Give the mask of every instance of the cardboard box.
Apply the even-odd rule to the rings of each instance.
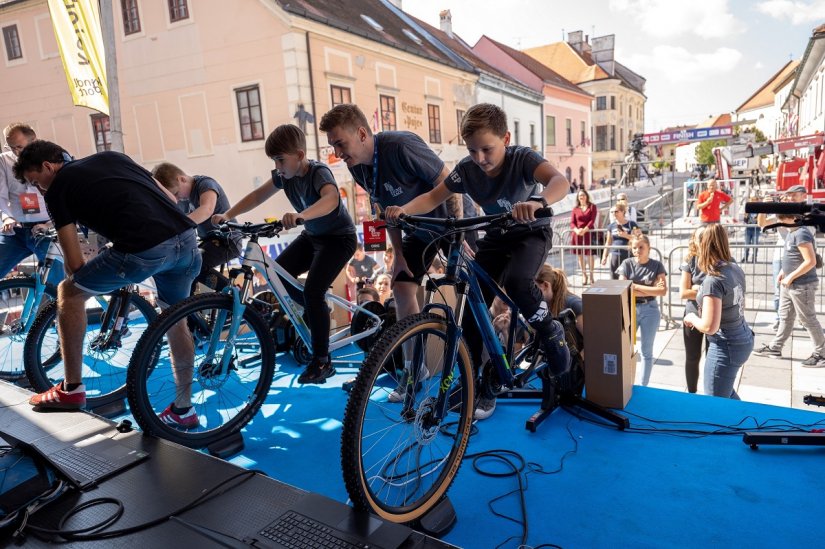
[[[631,282],[624,280],[600,280],[582,294],[583,301],[585,364],[585,398],[602,406],[613,408],[624,408],[631,398],[635,371],[634,339],[636,330],[634,297]]]

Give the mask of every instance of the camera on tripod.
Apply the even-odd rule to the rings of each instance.
[[[630,150],[634,155],[638,155],[648,144],[643,138],[645,134],[639,133],[634,134],[629,146]]]

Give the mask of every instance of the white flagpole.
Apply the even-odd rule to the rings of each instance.
[[[114,25],[113,6],[111,0],[100,0],[100,14],[102,35],[105,48],[105,61],[108,89],[109,114],[111,145],[111,150],[124,152],[119,93],[119,82],[117,69],[116,42]]]

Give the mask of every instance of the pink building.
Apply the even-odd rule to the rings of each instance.
[[[571,181],[584,182],[589,186],[592,182],[592,151],[590,137],[592,96],[548,67],[522,52],[495,41],[483,35],[473,48],[474,52],[491,65],[544,95],[543,111],[544,156]]]

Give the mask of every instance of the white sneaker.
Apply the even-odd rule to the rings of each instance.
[[[403,375],[399,384],[388,396],[387,400],[391,403],[398,403],[403,402],[406,395],[406,375]],[[426,366],[422,364],[419,370],[419,389],[421,383],[430,377],[430,373]]]
[[[496,401],[495,397],[491,398],[480,397],[476,409],[474,412],[474,420],[483,420],[488,418],[494,413],[496,406]]]

